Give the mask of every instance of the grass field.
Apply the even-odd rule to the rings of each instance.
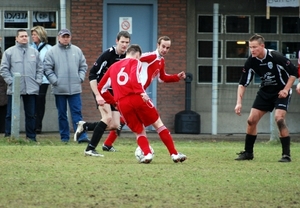
[[[131,138],[119,138],[114,145],[120,152],[110,153],[99,151],[106,156],[102,158],[88,157],[82,156],[86,145],[73,142],[64,145],[56,138],[44,138],[37,144],[20,141],[10,141],[4,138],[0,138],[0,207],[87,207],[156,208],[231,207],[271,207],[281,208],[300,207],[300,143],[292,143],[291,149],[293,162],[289,163],[279,163],[281,148],[279,144],[272,144],[265,142],[257,142],[255,148],[255,157],[253,161],[235,161],[236,153],[243,149],[243,142],[237,142],[186,140],[175,140],[176,148],[188,156],[188,160],[183,163],[174,164],[162,143],[158,139],[150,142],[155,151],[154,160],[149,164],[139,164],[133,155],[136,147],[135,140]]]

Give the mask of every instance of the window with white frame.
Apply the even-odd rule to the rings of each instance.
[[[239,40],[235,41],[226,41],[226,58],[247,58],[249,55],[249,51],[248,42],[244,40]]]
[[[198,58],[212,58],[213,56],[213,41],[207,40],[199,40],[198,43]],[[221,58],[221,47],[222,49],[221,41],[218,41],[218,58]]]
[[[213,16],[211,15],[199,15],[198,18],[198,33],[212,33],[213,31]],[[218,22],[218,30],[220,34],[222,30],[222,24],[221,15],[219,15]]]
[[[239,15],[235,16],[226,16],[226,33],[249,33],[250,31],[250,18],[251,17],[242,15]]]
[[[0,28],[6,31],[6,35],[2,38],[4,42],[4,48],[2,47],[5,50],[15,44],[15,39],[17,29],[25,29],[29,31],[33,26],[43,26],[46,30],[48,34],[48,41],[50,45],[56,44],[56,38],[58,30],[58,11],[36,11],[14,10],[12,11],[8,10],[3,10],[3,16],[1,16],[1,24],[3,21],[3,28]]]
[[[28,11],[4,11],[4,28],[18,28],[16,29],[23,28],[25,29],[29,28],[28,15]]]
[[[213,70],[212,66],[205,66],[201,65],[199,66],[198,67],[198,83],[212,83]],[[218,66],[218,83],[221,83],[222,74],[222,70],[221,66]]]
[[[266,16],[255,16],[254,19],[254,33],[272,33],[277,34],[278,32],[277,28],[278,22],[277,23],[278,19],[276,16],[272,16],[268,19],[267,20]]]

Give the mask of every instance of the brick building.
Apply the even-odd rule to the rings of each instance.
[[[118,25],[121,18],[132,17],[132,43],[139,43],[145,51],[155,50],[156,45],[155,40],[161,35],[169,35],[173,41],[171,49],[166,58],[166,69],[168,73],[177,73],[183,69],[193,75],[193,80],[191,84],[191,109],[201,115],[201,133],[212,133],[213,126],[217,125],[217,133],[243,133],[249,111],[259,83],[257,77],[248,88],[245,98],[242,117],[236,116],[233,111],[236,99],[236,91],[239,74],[248,53],[247,41],[252,34],[257,33],[264,35],[267,41],[266,46],[288,55],[293,63],[297,64],[300,34],[299,7],[270,8],[270,19],[266,19],[266,1],[255,1],[241,0],[208,2],[203,0],[73,0],[47,0],[33,1],[9,0],[1,3],[0,14],[0,44],[3,50],[14,44],[15,31],[20,28],[30,29],[34,25],[41,24],[46,26],[50,42],[55,45],[57,32],[63,27],[70,28],[73,34],[72,43],[78,46],[84,51],[89,69],[102,51],[114,43],[115,34],[119,29]],[[157,83],[152,90],[153,98],[165,124],[174,133],[174,122],[175,114],[185,109],[185,81],[179,83],[171,83],[167,84]],[[86,121],[97,121],[99,118],[87,79],[83,85],[83,116]],[[57,113],[54,103],[54,98],[49,91],[47,98],[47,109],[44,122],[44,131],[57,131]],[[213,58],[212,54],[213,36],[213,18],[217,11],[218,23],[217,87],[213,90]],[[288,116],[288,124],[292,133],[300,133],[297,124],[299,113],[299,96],[295,94],[292,98],[292,102]],[[266,116],[260,123],[259,132],[270,132],[271,120]],[[215,89],[217,93],[217,121],[214,120],[212,94]]]

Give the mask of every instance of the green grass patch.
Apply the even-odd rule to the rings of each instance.
[[[106,157],[86,157],[82,154],[87,144],[78,144],[74,142],[63,144],[55,138],[46,138],[40,139],[38,144],[21,140],[9,140],[0,138],[0,173],[1,177],[0,192],[0,207],[99,207],[103,208],[110,207],[164,208],[191,207],[275,207],[279,208],[292,207],[300,207],[300,160],[299,143],[293,143],[291,147],[292,163],[277,163],[281,156],[281,145],[275,143],[257,142],[255,146],[255,157],[253,161],[235,161],[236,153],[243,149],[244,142],[225,142],[186,140],[175,141],[177,149],[188,156],[188,160],[183,163],[173,163],[164,145],[158,140],[152,140],[151,145],[155,152],[154,160],[149,164],[139,164],[135,158],[134,153],[136,147],[135,138],[119,138],[115,144],[117,152],[102,152]]]

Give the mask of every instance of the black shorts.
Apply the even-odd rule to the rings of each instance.
[[[261,90],[257,92],[257,95],[252,106],[252,108],[254,108],[263,111],[267,111],[272,112],[274,108],[277,109],[281,109],[287,111],[288,109],[289,104],[290,102],[291,96],[290,92],[289,95],[285,98],[278,98],[278,93],[267,93]]]
[[[95,101],[96,103],[96,108],[98,109],[99,106],[97,102],[96,97],[94,94],[95,93],[92,93]],[[110,105],[111,109],[111,111],[119,111],[112,105]]]

